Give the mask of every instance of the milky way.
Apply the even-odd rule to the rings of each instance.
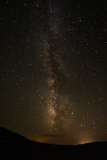
[[[66,99],[64,99],[64,95],[61,95],[59,86],[60,84],[60,74],[64,74],[66,77],[67,78],[66,74],[62,69],[63,64],[62,63],[60,49],[59,41],[58,36],[58,28],[60,27],[57,21],[59,17],[58,16],[58,9],[55,4],[54,2],[50,1],[48,15],[48,25],[47,40],[45,40],[45,49],[46,47],[45,54],[45,70],[47,74],[48,93],[47,102],[48,107],[49,111],[48,110],[49,115],[48,115],[50,120],[49,120],[51,127],[52,131],[57,130],[57,128],[60,124],[60,128],[61,128],[65,129],[65,125],[66,126],[68,125],[64,123],[68,123],[68,115],[67,111],[69,108],[69,101],[68,103]]]

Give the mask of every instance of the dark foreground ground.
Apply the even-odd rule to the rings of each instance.
[[[38,145],[32,144],[24,144],[6,143],[0,143],[0,160],[21,160],[31,160],[36,159],[34,160],[45,159],[51,159],[49,160],[56,159],[77,159],[99,159],[97,158],[104,159],[102,158],[107,159],[107,142],[94,142],[96,143],[92,143],[75,146],[70,146],[54,145],[36,144]]]

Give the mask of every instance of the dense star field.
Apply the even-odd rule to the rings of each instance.
[[[105,0],[95,0],[91,1],[79,0],[36,0],[26,1],[4,0],[0,6],[0,29],[1,31],[0,36],[1,40],[0,47],[0,97],[0,126],[9,129],[26,137],[32,140],[46,143],[75,144],[83,143],[93,141],[98,141],[107,140],[107,70],[107,8]]]

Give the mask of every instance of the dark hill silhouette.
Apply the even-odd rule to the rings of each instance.
[[[5,128],[1,127],[0,128],[0,144],[1,142],[4,143],[16,143],[25,144],[38,146],[39,145],[48,145],[50,144],[40,143],[42,142],[37,142],[30,140],[25,137],[14,132]]]
[[[8,142],[13,143],[11,142],[16,143],[22,143],[20,142],[24,143],[27,143],[29,140],[23,136],[16,133],[14,133],[14,132],[4,128],[0,127],[0,142]]]

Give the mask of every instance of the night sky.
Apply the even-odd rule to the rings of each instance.
[[[24,0],[3,0],[0,5],[0,67],[0,126],[6,128],[24,136],[32,140],[40,142],[60,144],[79,144],[87,142],[107,140],[107,61],[107,11],[106,0],[35,0],[26,1]]]

